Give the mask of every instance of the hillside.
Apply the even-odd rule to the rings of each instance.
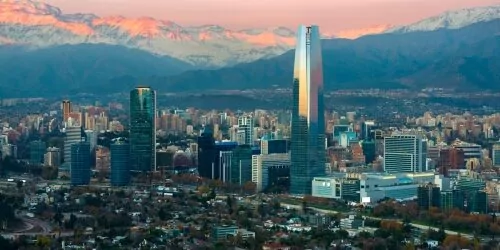
[[[157,74],[168,75],[177,74],[191,68],[188,64],[166,56],[155,56],[143,51],[110,45],[97,45],[83,44],[81,45],[71,45],[58,46],[37,50],[30,50],[20,46],[0,46],[0,97],[17,97],[54,96],[72,93],[85,92],[101,93],[126,91],[134,86],[135,82],[128,85],[116,81],[120,79],[127,79],[127,75],[138,77],[146,77]]]

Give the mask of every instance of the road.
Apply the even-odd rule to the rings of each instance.
[[[410,223],[411,226],[422,230],[426,230],[430,229],[435,231],[439,231],[441,229],[440,228],[424,225],[412,223]],[[459,234],[464,237],[470,239],[474,239],[474,235],[462,233],[454,231],[449,230],[445,230],[445,233],[449,235],[457,235]],[[308,209],[324,214],[332,213],[335,214],[340,212],[334,210],[330,210],[320,209],[312,207],[308,207]],[[284,203],[281,203],[281,206],[286,208],[290,208],[299,210],[303,208],[301,205],[296,205]],[[386,219],[376,217],[366,216],[364,217],[375,220],[388,220]],[[389,219],[395,221],[396,221],[400,223],[403,223],[401,219]]]
[[[24,229],[13,233],[4,233],[0,235],[5,238],[15,238],[19,236],[56,236],[59,234],[57,233],[52,232],[52,228],[50,224],[49,223],[35,218],[21,217],[20,219],[28,226]],[[69,236],[73,235],[73,232],[64,232],[60,234],[62,235],[60,236]],[[42,231],[38,232],[28,232],[35,228],[38,228]]]

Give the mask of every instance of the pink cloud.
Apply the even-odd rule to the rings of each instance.
[[[447,10],[478,6],[498,4],[499,0],[441,0],[437,1],[425,0],[271,0],[179,0],[175,1],[155,0],[77,0],[46,0],[46,2],[62,8],[64,12],[91,12],[102,16],[111,15],[122,15],[132,17],[146,16],[173,21],[182,25],[192,25],[217,24],[234,29],[277,26],[285,26],[293,28],[302,23],[312,23],[320,25],[323,31],[334,32],[349,29],[362,28],[380,24],[392,24],[396,25],[410,23],[429,16],[435,15]]]

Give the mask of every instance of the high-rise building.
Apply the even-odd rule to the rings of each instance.
[[[197,159],[198,165],[198,172],[201,177],[212,179],[212,170],[214,162],[215,152],[215,141],[212,133],[210,129],[205,127],[204,131],[201,134],[198,138],[197,142],[198,146],[198,150],[197,154],[198,160]]]
[[[124,139],[119,139],[110,145],[111,159],[111,175],[110,181],[112,186],[124,186],[130,183],[130,146]]]
[[[71,111],[72,113],[72,109],[71,102],[69,100],[63,100],[62,102],[62,106],[63,120],[64,122],[68,122],[67,121],[70,116]]]
[[[293,194],[302,195],[311,193],[311,184],[314,177],[320,177],[325,175],[325,133],[323,87],[323,75],[320,34],[318,26],[300,26],[297,35],[294,70],[293,93],[292,121],[291,128],[291,145],[290,192]]]
[[[47,151],[44,156],[44,165],[48,167],[59,167],[61,163],[61,151],[59,148],[53,147],[49,147],[48,149],[47,147]]]
[[[406,172],[422,172],[426,171],[427,155],[427,143],[420,135],[406,134],[392,134],[394,135],[384,138],[384,171],[389,173]]]
[[[440,207],[441,199],[441,193],[440,188],[434,185],[426,185],[418,187],[417,193],[418,199],[418,204],[420,208],[420,209],[427,210],[432,207],[436,207],[438,208]]]
[[[241,185],[251,180],[252,172],[252,150],[250,145],[240,145],[232,151],[232,157],[230,175],[230,182]]]
[[[103,173],[109,172],[110,168],[110,149],[106,147],[102,146],[98,146],[95,150],[95,169],[100,172],[105,172]],[[91,150],[93,150],[92,145],[91,146]]]
[[[373,121],[365,121],[361,124],[361,128],[360,139],[365,140],[373,140],[376,138],[373,138],[372,130],[375,126],[375,122]]]
[[[246,115],[238,118],[238,120],[237,141],[239,145],[253,145],[254,139],[254,120],[252,116]]]
[[[65,167],[69,170],[71,162],[71,158],[72,154],[71,155],[72,145],[74,144],[82,141],[82,130],[80,126],[67,126],[65,129],[65,133],[66,135],[64,143],[64,163]]]
[[[256,191],[258,192],[263,191],[272,186],[278,185],[281,179],[285,179],[289,180],[291,176],[290,175],[291,167],[290,154],[270,154],[266,155],[260,154],[262,155],[252,155],[252,180],[256,185]]]
[[[364,156],[365,156],[365,163],[369,164],[374,162],[377,156],[376,153],[376,145],[374,141],[363,141],[361,144]]]
[[[439,173],[445,175],[443,176],[448,176],[448,173],[450,169],[460,169],[464,168],[464,154],[463,150],[456,148],[447,147],[445,148],[440,149],[437,167],[439,168]]]
[[[41,165],[44,159],[44,155],[46,151],[46,146],[45,142],[37,140],[38,141],[33,141],[29,143],[30,151],[30,164],[37,165]]]
[[[84,185],[88,185],[90,182],[91,167],[90,158],[91,158],[90,151],[90,143],[82,141],[71,145],[71,164],[70,173],[71,185],[75,186]]]
[[[155,91],[148,87],[138,87],[130,92],[130,147],[131,169],[137,171],[146,172],[155,170],[156,164],[156,123],[155,119],[156,115],[156,95]]]
[[[493,166],[496,167],[500,167],[500,142],[498,142],[494,144],[492,148],[492,156]]]
[[[284,153],[288,153],[289,146],[289,142],[288,140],[280,139],[268,139],[264,137],[263,137],[261,141],[261,153],[264,154]]]

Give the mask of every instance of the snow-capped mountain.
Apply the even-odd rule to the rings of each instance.
[[[500,4],[494,6],[480,7],[456,10],[446,12],[440,15],[434,16],[406,26],[401,26],[385,31],[388,33],[405,33],[419,31],[432,31],[440,29],[457,29],[476,23],[489,21],[500,18]]]
[[[101,17],[91,14],[65,14],[58,8],[44,3],[31,0],[0,0],[0,44],[23,44],[38,48],[64,44],[99,43],[118,45],[145,50],[156,54],[174,57],[198,66],[223,66],[265,58],[279,55],[293,47],[295,36],[293,31],[282,27],[267,29],[261,29],[237,31],[230,30],[220,26],[210,25],[195,27],[183,27],[171,21],[158,20],[151,18],[126,18],[121,16]]]

